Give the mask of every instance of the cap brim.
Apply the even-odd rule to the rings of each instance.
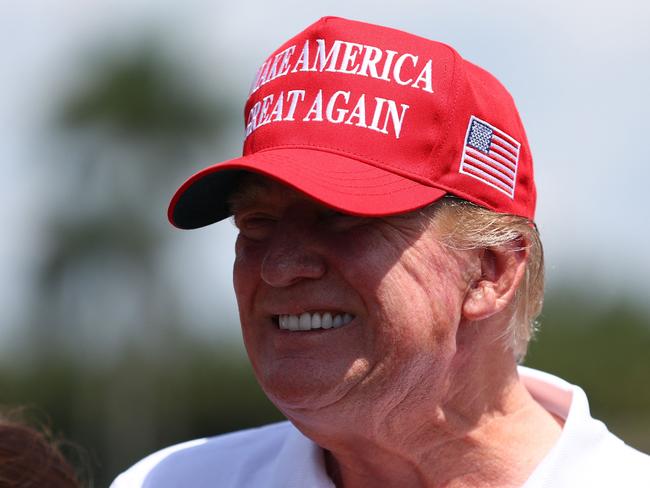
[[[446,194],[444,190],[423,184],[363,162],[339,154],[312,149],[296,148],[287,148],[260,151],[252,154],[213,165],[202,170],[191,177],[178,189],[171,201],[168,211],[169,222],[180,229],[194,229],[217,222],[231,215],[228,206],[229,193],[236,187],[238,178],[245,172],[253,172],[262,174],[294,188],[327,206],[346,213],[363,216],[384,216],[408,212],[422,207],[437,200]]]

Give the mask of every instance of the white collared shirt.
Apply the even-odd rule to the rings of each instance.
[[[119,476],[110,488],[333,488],[334,484],[326,473],[322,449],[303,435],[288,421],[262,427],[184,443],[166,448],[145,458]],[[562,433],[557,443],[538,466],[522,488],[650,488],[650,457],[633,449],[609,432],[603,423],[592,418],[584,390],[552,375],[520,366],[519,372],[524,384],[535,400],[550,412],[565,420]]]

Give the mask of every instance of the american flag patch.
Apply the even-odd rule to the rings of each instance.
[[[460,173],[473,177],[513,198],[515,190],[520,148],[520,143],[502,131],[475,116],[471,116],[460,166]]]

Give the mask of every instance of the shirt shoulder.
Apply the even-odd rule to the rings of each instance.
[[[535,400],[547,410],[564,420],[563,431],[557,443],[538,467],[523,488],[572,488],[576,487],[603,488],[617,487],[626,488],[650,488],[650,456],[638,451],[627,445],[608,430],[604,423],[591,417],[588,401],[585,392],[580,388],[550,374],[519,366],[519,372],[524,384]]]
[[[650,456],[634,449],[612,434],[608,432],[590,448],[586,448],[583,453],[567,451],[563,453],[566,464],[562,469],[558,470],[549,479],[550,483],[543,486],[567,488],[578,486],[587,486],[591,488],[609,488],[613,487],[630,488],[650,488]]]
[[[226,487],[233,486],[262,486],[255,483],[257,479],[263,479],[273,467],[272,461],[283,446],[293,429],[289,422],[282,422],[213,437],[190,441],[171,446],[147,456],[116,478],[110,488],[169,488],[215,486]]]
[[[619,486],[627,488],[650,488],[650,456],[631,447],[609,432],[607,439],[600,445],[590,462],[585,464],[584,469],[591,473],[593,478],[593,486]]]

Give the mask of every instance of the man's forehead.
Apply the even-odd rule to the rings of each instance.
[[[307,199],[316,203],[316,201],[289,186],[258,173],[246,172],[239,180],[237,186],[228,198],[230,211],[234,213],[242,209],[258,204],[273,195]]]
[[[236,214],[255,207],[270,205],[278,201],[301,201],[323,209],[353,216],[354,214],[324,204],[314,199],[308,195],[290,186],[258,173],[250,172],[245,172],[239,179],[236,187],[231,193],[228,200],[231,213]],[[359,217],[359,218],[397,221],[402,222],[411,222],[418,226],[430,224],[441,201],[414,211],[381,217]]]

